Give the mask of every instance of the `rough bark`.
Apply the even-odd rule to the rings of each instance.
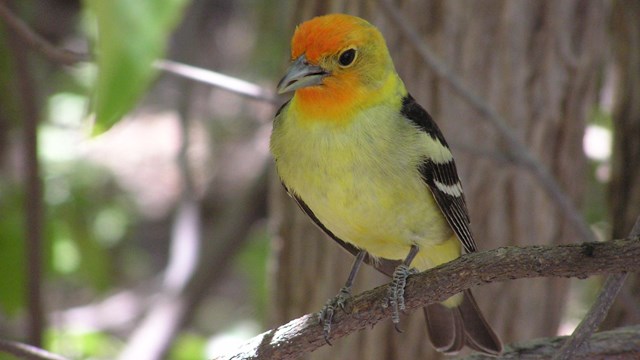
[[[632,227],[636,216],[640,211],[640,154],[640,93],[640,22],[640,1],[614,1],[611,20],[612,40],[612,49],[616,82],[614,97],[615,101],[613,115],[614,138],[611,165],[611,181],[609,185],[609,200],[612,237],[619,236]],[[609,328],[640,322],[640,311],[636,303],[640,297],[640,278],[635,274],[631,274],[603,326]]]
[[[440,2],[433,9],[433,24],[425,38],[476,93],[481,94],[504,117],[521,140],[550,170],[573,199],[578,203],[583,191],[584,158],[581,147],[583,130],[596,97],[596,81],[604,52],[599,45],[604,35],[604,14],[602,2],[562,1],[520,1],[458,2]],[[478,119],[478,115],[437,79],[424,78],[421,82],[407,84],[411,90],[415,89],[453,145],[470,209],[472,224],[480,249],[509,245],[555,244],[575,234],[563,216],[531,175],[517,166],[499,160],[504,156],[509,157],[494,129]],[[513,282],[480,289],[478,293],[480,305],[486,309],[488,317],[507,342],[555,334],[562,314],[569,282],[563,279],[539,279]],[[421,64],[417,63],[414,68],[404,69],[403,78],[408,79],[410,73],[419,73]],[[404,14],[412,14],[418,23],[416,12],[404,10]]]
[[[536,277],[573,277],[584,278],[588,276],[624,272],[634,272],[640,270],[640,264],[637,260],[640,255],[640,240],[636,237],[627,239],[567,245],[515,247],[508,247],[477,253],[469,254],[446,264],[410,277],[405,291],[407,312],[411,312],[430,303],[442,301],[453,295],[471,287],[488,283]],[[293,359],[324,346],[327,349],[322,327],[317,322],[317,315],[313,313],[301,317],[264,333],[252,339],[231,353],[216,359]],[[387,294],[387,286],[380,286],[353,297],[349,303],[347,312],[337,312],[332,330],[331,341],[372,326],[391,316],[391,308],[383,305]]]
[[[640,358],[640,326],[631,326],[610,331],[597,333],[587,341],[585,348],[576,354],[572,359],[575,360],[607,360],[613,359],[620,360],[634,360]],[[512,344],[507,348],[500,358],[502,360],[536,360],[546,358],[552,358],[562,346],[567,337],[553,337],[551,338],[542,338],[520,343]],[[479,354],[475,354],[462,360],[489,360],[495,358]]]
[[[581,146],[584,126],[596,99],[597,78],[603,58],[605,6],[603,1],[514,1],[495,0],[479,2],[455,1],[397,1],[398,7],[407,19],[454,72],[462,77],[471,90],[481,95],[505,118],[521,140],[555,175],[574,201],[579,202],[583,192],[584,159]],[[381,29],[386,38],[397,68],[411,93],[432,114],[452,146],[470,209],[473,230],[481,250],[510,245],[556,244],[575,235],[567,221],[529,173],[511,162],[503,141],[492,127],[478,119],[479,115],[428,68],[374,2],[307,1],[299,3],[294,24],[319,14],[340,11],[365,17]],[[319,310],[327,299],[335,294],[346,279],[352,259],[318,231],[283,193],[279,184],[274,184],[273,211],[276,215],[273,270],[273,324],[282,323],[301,314]],[[568,285],[565,279],[535,279],[498,284],[478,289],[477,296],[481,307],[506,342],[555,335],[563,310]],[[423,317],[415,315],[401,319],[404,333],[398,335],[389,324],[351,335],[316,353],[313,358],[431,358],[435,356],[427,341]],[[356,280],[356,292],[388,281],[365,267]]]

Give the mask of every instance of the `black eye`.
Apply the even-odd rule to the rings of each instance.
[[[339,58],[339,64],[342,66],[348,66],[352,64],[356,57],[356,50],[354,49],[348,49],[341,54]]]

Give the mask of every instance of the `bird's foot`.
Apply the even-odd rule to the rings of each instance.
[[[345,305],[347,301],[351,296],[350,289],[352,288],[344,286],[339,292],[336,296],[328,300],[326,304],[318,314],[319,323],[323,325],[323,330],[324,338],[328,345],[332,345],[329,340],[329,336],[331,331],[331,326],[333,317],[337,309],[345,310]]]
[[[402,264],[396,268],[392,276],[392,281],[389,286],[386,304],[387,306],[391,306],[392,310],[392,321],[397,331],[402,332],[398,326],[400,319],[400,312],[405,310],[404,291],[405,291],[406,281],[409,276],[417,273],[417,270],[411,268],[407,265]]]

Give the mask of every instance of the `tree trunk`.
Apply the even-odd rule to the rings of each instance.
[[[640,213],[640,148],[640,22],[640,0],[631,1],[614,1],[611,22],[613,41],[613,53],[615,70],[616,86],[614,97],[615,101],[613,114],[614,138],[611,165],[611,181],[609,185],[609,197],[612,238],[621,238],[627,235]],[[609,328],[640,322],[640,311],[637,304],[640,297],[640,278],[635,274],[631,274],[602,327]]]
[[[585,162],[581,145],[585,123],[596,99],[596,87],[603,56],[605,6],[603,1],[513,1],[499,0],[478,2],[442,1],[401,1],[398,9],[442,60],[476,93],[480,95],[506,119],[517,136],[552,172],[575,202],[582,197]],[[433,116],[452,146],[466,194],[476,240],[481,249],[510,245],[550,244],[577,239],[568,222],[532,176],[522,168],[504,161],[509,157],[504,142],[493,127],[483,119],[423,62],[412,46],[388,21],[384,12],[372,2],[344,2],[304,1],[298,7],[295,22],[301,22],[315,15],[339,11],[364,17],[380,28],[386,38],[397,69],[411,93]],[[279,184],[273,184],[272,210],[275,228],[273,280],[273,323],[280,323],[309,312],[318,311],[327,299],[335,295],[346,279],[353,260],[332,241],[324,237],[284,194]],[[564,279],[519,280],[475,289],[480,306],[505,342],[555,335],[562,315],[568,284]],[[313,358],[387,359],[392,358],[434,358],[421,314],[412,314],[401,319],[402,334],[396,333],[391,323],[352,335],[313,354]],[[388,281],[365,266],[357,278],[355,292],[371,288]]]

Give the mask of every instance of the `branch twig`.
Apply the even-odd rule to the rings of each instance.
[[[41,346],[45,320],[43,313],[42,278],[42,260],[44,209],[42,194],[42,184],[38,152],[38,145],[39,103],[32,73],[29,67],[29,56],[18,35],[11,32],[7,38],[9,47],[13,53],[15,66],[16,86],[20,110],[15,121],[23,124],[23,161],[25,184],[24,211],[25,219],[25,252],[26,290],[28,322],[27,329],[28,342],[35,346]],[[3,17],[8,10],[2,2],[0,2],[0,17]]]
[[[68,359],[59,355],[51,353],[47,351],[30,345],[17,342],[4,340],[0,340],[0,352],[11,354],[17,357],[22,359],[37,360],[68,360]]]
[[[74,65],[80,62],[89,61],[88,55],[75,52],[64,49],[60,49],[35,32],[23,21],[12,12],[4,3],[0,1],[0,17],[11,30],[12,30],[32,48],[54,62],[64,65]]]
[[[557,360],[567,360],[572,359],[586,341],[598,328],[605,318],[617,295],[624,283],[627,277],[627,273],[612,274],[607,278],[598,297],[588,312],[574,331],[564,344],[557,355],[552,359]],[[632,230],[629,235],[629,238],[637,240],[640,235],[640,217],[638,217]]]
[[[201,82],[252,99],[266,102],[275,105],[281,102],[271,91],[256,84],[240,79],[206,69],[196,67],[164,59],[159,59],[152,65],[157,69],[172,73],[185,78]],[[74,65],[78,63],[92,61],[91,55],[58,48],[32,30],[28,25],[9,10],[4,4],[0,1],[0,17],[8,26],[18,36],[35,51],[40,53],[52,62],[63,65]]]
[[[640,325],[635,325],[598,333],[594,334],[586,343],[576,354],[576,358],[583,359],[638,359],[640,354]],[[501,360],[542,359],[546,359],[550,358],[559,351],[567,337],[555,337],[535,339],[517,343],[509,344],[499,358]],[[490,356],[476,353],[466,357],[461,360],[494,360],[497,358]]]
[[[445,80],[458,95],[466,101],[482,115],[480,118],[490,123],[498,132],[507,143],[515,162],[522,165],[532,173],[550,197],[559,207],[581,236],[582,241],[592,242],[596,239],[589,226],[573,203],[544,165],[529,151],[507,124],[504,118],[481,97],[476,94],[443,62],[435,54],[421,38],[419,34],[411,25],[390,0],[379,0],[378,2],[384,9],[384,13],[401,31],[424,61],[441,79]]]
[[[640,242],[634,239],[624,239],[598,243],[589,243],[549,246],[509,247],[465,255],[451,262],[408,278],[405,294],[407,310],[413,310],[431,303],[440,302],[468,288],[486,283],[533,277],[573,277],[584,278],[591,275],[640,271],[640,264],[637,260],[640,255]],[[235,353],[221,356],[216,360],[245,359],[292,359],[325,345],[322,327],[317,324],[316,314],[307,314],[275,329],[270,330],[250,340]],[[391,308],[382,306],[387,294],[387,286],[382,286],[353,297],[348,305],[350,313],[338,312],[334,318],[331,339],[336,339],[375,324],[391,316]]]
[[[273,93],[256,84],[206,69],[196,67],[168,60],[158,60],[153,64],[155,68],[193,80],[214,86],[251,99],[267,102],[274,105],[281,102]]]

